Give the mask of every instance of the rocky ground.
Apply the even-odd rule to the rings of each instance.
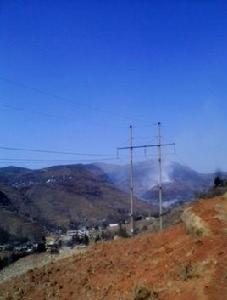
[[[0,299],[8,300],[13,299],[23,300],[61,299],[68,300],[72,299],[91,300],[108,299],[125,300],[129,299],[140,300],[158,299],[165,300],[227,300],[227,200],[224,196],[198,201],[191,209],[187,208],[182,217],[184,223],[173,225],[160,233],[152,234],[143,234],[131,239],[122,239],[92,246],[85,253],[74,253],[67,257],[38,268],[32,269],[25,273],[0,284]]]

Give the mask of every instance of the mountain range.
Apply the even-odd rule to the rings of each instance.
[[[129,165],[100,164],[56,166],[34,170],[25,168],[11,167],[0,168],[0,240],[7,237],[14,237],[34,239],[38,239],[47,231],[62,229],[75,228],[79,225],[87,225],[91,226],[106,223],[113,223],[122,221],[128,218],[130,209],[129,190]],[[212,184],[213,174],[202,174],[177,163],[163,164],[163,194],[164,206],[169,207],[192,199],[196,193],[206,190]],[[150,160],[134,164],[133,172],[135,193],[135,211],[137,215],[146,215],[150,214],[157,215],[158,199],[158,169],[157,162]]]
[[[214,174],[206,174],[200,173],[188,167],[176,162],[163,162],[162,169],[163,195],[164,205],[168,206],[175,203],[189,201],[199,193],[206,191],[213,183]],[[153,160],[144,161],[135,163],[133,167],[134,189],[135,195],[139,198],[150,202],[154,205],[156,205],[158,200],[159,170],[157,161]],[[103,170],[118,188],[124,191],[129,191],[129,165],[115,165],[100,163],[96,165]]]

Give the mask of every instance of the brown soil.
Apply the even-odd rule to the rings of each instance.
[[[187,233],[184,224],[175,225],[157,234],[144,234],[132,239],[122,239],[93,246],[86,252],[73,255],[69,258],[63,259],[40,268],[32,270],[12,280],[0,285],[0,299],[8,300],[13,299],[23,300],[61,299],[68,300],[73,299],[90,300],[109,299],[124,300],[128,299],[141,300],[157,299],[166,300],[223,300],[227,299],[227,200],[223,196],[207,200],[200,200],[193,208],[193,212],[202,219],[209,229],[209,235],[202,237]]]

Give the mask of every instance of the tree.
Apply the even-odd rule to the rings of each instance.
[[[214,186],[217,187],[223,185],[223,180],[218,176],[217,175],[214,179]]]

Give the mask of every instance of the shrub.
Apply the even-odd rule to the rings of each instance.
[[[142,286],[142,287],[137,286],[135,289],[134,294],[133,300],[154,300],[158,298],[158,293],[152,290],[148,290],[147,288]]]

